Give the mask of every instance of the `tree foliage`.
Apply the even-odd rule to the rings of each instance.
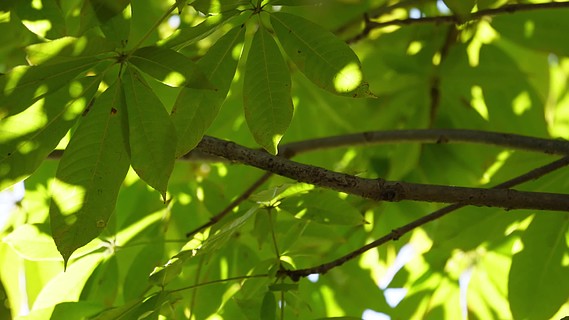
[[[5,318],[34,319],[186,319],[370,319],[373,311],[398,319],[557,319],[569,313],[569,194],[569,172],[564,168],[569,162],[569,48],[564,31],[569,29],[569,2],[362,0],[358,1],[278,0],[225,1],[30,0],[1,2],[0,99],[0,185],[5,206],[1,213],[0,277],[6,301]]]

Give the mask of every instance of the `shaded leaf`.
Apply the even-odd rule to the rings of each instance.
[[[227,0],[223,1],[201,0],[197,0],[189,4],[193,7],[198,11],[202,12],[204,14],[208,15],[208,14],[225,12],[236,9],[241,5],[245,5],[250,6],[251,2],[247,0]]]
[[[300,196],[292,197],[283,199],[278,207],[294,214],[297,218],[305,219],[321,223],[347,225],[359,225],[365,223],[362,214],[355,208],[350,205],[346,200],[339,198],[336,192],[325,190],[316,190]]]
[[[202,89],[215,89],[206,76],[196,64],[189,58],[175,51],[170,49],[151,46],[137,49],[128,60],[142,71],[150,75],[159,81],[174,87],[183,86]]]
[[[175,161],[176,133],[166,110],[159,99],[149,86],[145,83],[141,75],[131,67],[127,67],[123,77],[123,85],[127,107],[129,131],[129,145],[131,161],[131,165],[141,179],[160,192],[165,200],[168,181]]]
[[[97,63],[98,59],[91,57],[82,57],[68,61],[51,64],[43,64],[35,66],[20,66],[13,69],[5,75],[0,76],[0,119],[19,113],[29,107],[35,102],[47,95],[54,93],[59,89],[68,84],[73,79],[90,67]]]
[[[126,138],[123,133],[122,124],[122,117],[126,117],[121,90],[117,82],[96,99],[94,104],[82,119],[79,126],[70,141],[59,164],[55,179],[51,185],[53,197],[50,208],[50,219],[53,238],[66,263],[74,251],[98,236],[105,228],[114,209],[119,189],[129,168],[129,161],[126,149]]]
[[[197,63],[198,67],[203,70],[208,70],[210,82],[218,89],[214,91],[189,88],[183,88],[176,100],[171,117],[178,134],[178,144],[176,152],[177,157],[184,155],[197,145],[217,115],[222,104],[228,92],[237,67],[240,54],[234,52],[235,48],[241,45],[244,38],[245,28],[239,26],[232,29],[219,39]]]
[[[292,119],[294,109],[291,96],[291,81],[288,68],[275,41],[266,29],[261,27],[256,33],[252,41],[245,68],[243,92],[245,116],[248,125],[256,141],[270,153],[276,154],[278,144],[289,125]]]
[[[265,319],[267,320],[276,319],[276,315],[277,307],[276,300],[273,292],[269,291],[267,291],[264,296],[263,299],[261,306],[260,315],[260,319]]]
[[[515,319],[550,319],[567,300],[569,293],[569,267],[565,262],[568,246],[566,240],[566,236],[569,226],[569,214],[549,213],[544,212],[535,215],[531,223],[522,235],[523,250],[513,256],[508,285],[508,293],[512,314]]]
[[[364,93],[369,92],[362,80],[361,64],[357,56],[347,44],[325,29],[301,17],[287,13],[277,12],[271,14],[271,23],[278,38],[283,48],[302,73],[314,83],[322,88],[334,93],[350,96],[353,91],[358,93],[357,97],[365,97]]]
[[[518,12],[514,15],[504,15],[498,16],[492,19],[492,27],[502,36],[512,40],[523,46],[542,51],[546,53],[552,53],[563,56],[569,55],[569,45],[565,40],[563,33],[558,32],[558,30],[569,28],[569,22],[565,18],[569,13],[569,9],[565,8],[558,8],[554,9],[542,10],[536,11]]]
[[[461,21],[468,17],[477,1],[473,0],[444,0],[444,4],[456,15],[461,19]]]
[[[121,13],[127,6],[130,2],[130,0],[87,0],[86,4],[90,5],[95,15],[100,22],[103,23],[107,21],[117,15]]]
[[[96,92],[100,79],[96,77],[89,77],[69,82],[67,86],[38,100],[32,107],[21,113],[1,120],[0,125],[0,190],[8,187],[33,173],[59,142],[73,125],[76,119],[88,105],[91,98]]]
[[[188,26],[179,28],[169,37],[159,42],[159,46],[169,48],[181,49],[198,41],[210,35],[228,22],[234,20],[232,18],[241,13],[239,10],[231,10],[209,17],[199,24],[195,26]],[[234,23],[238,24],[248,16],[244,14],[239,17],[243,17]]]

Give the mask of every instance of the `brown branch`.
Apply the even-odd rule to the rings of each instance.
[[[548,154],[569,155],[569,141],[538,138],[521,135],[486,131],[457,129],[419,129],[415,130],[401,130],[373,131],[305,140],[279,145],[279,154],[289,159],[297,154],[332,148],[362,146],[393,143],[432,143],[436,144],[451,143],[472,143],[497,146],[512,149],[540,152]],[[181,161],[223,161],[225,158],[206,153],[198,148],[177,159]],[[59,159],[63,155],[63,150],[55,150],[47,158],[52,159]]]
[[[342,173],[335,172],[318,167],[294,162],[285,158],[271,155],[263,151],[250,149],[232,142],[205,136],[198,146],[198,150],[251,166],[302,182],[379,201],[389,201],[394,202],[404,200],[446,203],[461,203],[467,205],[498,207],[508,209],[531,209],[561,211],[569,211],[569,195],[564,194],[529,192],[506,189],[490,189],[458,187],[410,183],[377,179],[362,178]]]
[[[546,3],[523,3],[506,5],[498,8],[486,9],[477,11],[465,17],[459,17],[455,15],[429,17],[401,19],[397,19],[384,22],[373,22],[368,26],[371,28],[381,28],[394,25],[403,26],[417,24],[421,24],[436,23],[434,24],[448,23],[461,24],[470,21],[477,20],[485,16],[494,16],[502,14],[510,14],[514,12],[558,8],[569,8],[569,2],[548,2]]]
[[[323,274],[336,267],[340,266],[346,262],[355,258],[367,251],[393,240],[397,240],[402,236],[411,231],[427,223],[438,219],[466,205],[462,203],[457,203],[445,207],[433,212],[399,228],[392,231],[388,234],[358,249],[330,262],[313,267],[303,269],[291,270],[280,269],[277,275],[290,277],[293,281],[297,281],[301,278],[316,273]],[[527,173],[512,179],[493,187],[493,189],[499,189],[510,188],[519,184],[536,179],[546,174],[554,171],[569,164],[569,157],[565,157],[546,165],[538,168]]]
[[[506,148],[540,152],[548,154],[569,155],[569,141],[537,138],[521,135],[473,130],[451,129],[419,129],[417,130],[402,130],[365,132],[307,140],[285,144],[279,147],[279,154],[283,154],[289,157],[300,153],[325,149],[343,147],[351,147],[361,145],[369,145],[391,143],[406,143],[410,142],[421,143],[434,143],[438,144],[447,143],[473,143],[498,146]]]

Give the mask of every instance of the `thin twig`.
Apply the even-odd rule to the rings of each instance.
[[[238,197],[231,202],[231,203],[220,212],[214,216],[206,223],[191,231],[186,234],[186,237],[190,237],[203,230],[207,228],[212,226],[219,221],[241,203],[248,198],[249,198],[252,193],[260,187],[263,183],[267,181],[272,174],[271,172],[266,172],[258,179],[246,190]]]
[[[397,19],[384,22],[371,22],[370,27],[375,29],[396,25],[401,26],[417,24],[425,24],[436,23],[434,24],[448,23],[461,24],[470,21],[477,20],[485,16],[494,16],[502,14],[510,14],[515,12],[558,8],[569,8],[569,2],[548,2],[546,3],[523,3],[506,5],[498,8],[486,9],[477,11],[465,17],[459,17],[455,15],[415,18],[401,19]]]
[[[393,240],[397,240],[407,233],[427,223],[438,219],[466,205],[462,203],[455,203],[433,212],[399,228],[393,230],[388,234],[358,249],[330,262],[322,264],[318,266],[303,269],[291,270],[279,270],[278,275],[288,277],[294,281],[298,281],[300,278],[305,277],[311,274],[323,274],[330,270],[343,264],[346,262],[355,258],[367,251]],[[548,173],[552,172],[569,164],[569,157],[565,157],[541,167],[535,169],[515,178],[509,180],[493,187],[493,189],[504,189],[512,187],[528,181],[534,180]]]
[[[445,186],[391,181],[358,177],[292,161],[285,158],[271,155],[263,151],[250,149],[232,142],[205,136],[197,147],[201,151],[209,153],[280,175],[298,181],[378,201],[387,201],[394,202],[406,200],[446,203],[462,203],[467,205],[497,207],[509,209],[530,209],[560,211],[569,211],[569,195],[565,194],[520,191],[508,189],[491,189]]]
[[[351,147],[361,145],[369,145],[391,143],[406,143],[410,142],[419,143],[433,143],[437,144],[452,143],[473,143],[498,146],[510,149],[514,149],[541,152],[548,154],[569,155],[569,141],[549,139],[537,138],[522,135],[475,130],[453,129],[419,129],[413,130],[375,131],[313,139],[290,143],[279,146],[279,154],[284,154],[288,157],[301,153],[325,149],[343,147]]]

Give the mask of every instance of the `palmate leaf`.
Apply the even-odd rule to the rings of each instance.
[[[291,96],[291,82],[289,70],[275,41],[266,29],[259,27],[252,41],[245,68],[243,91],[245,117],[248,125],[255,139],[264,149],[273,154],[277,154],[277,145],[291,122],[294,109]]]
[[[105,228],[114,209],[119,190],[129,167],[129,162],[126,146],[126,138],[123,132],[121,119],[126,116],[121,87],[116,82],[96,99],[94,104],[82,119],[79,126],[70,141],[59,164],[55,179],[51,185],[53,197],[50,208],[50,219],[53,238],[59,251],[66,262],[74,251],[98,236]]]
[[[131,165],[141,179],[160,192],[165,200],[167,184],[175,162],[176,139],[176,132],[167,112],[160,100],[144,80],[138,71],[128,66],[123,75],[123,85],[127,107],[129,134],[129,146]]]
[[[318,25],[298,16],[286,13],[278,12],[271,14],[271,23],[278,38],[283,48],[302,73],[314,83],[324,89],[337,94],[359,97],[374,97],[369,91],[366,83],[362,82],[362,73],[361,64],[357,56],[346,43]]]
[[[508,285],[508,295],[510,303],[510,308],[515,319],[550,319],[567,300],[569,293],[569,267],[565,261],[567,250],[566,235],[569,228],[569,220],[567,214],[551,213],[544,212],[537,214],[522,236],[523,250],[513,256]]]
[[[97,89],[100,79],[96,77],[88,77],[72,81],[62,88],[38,100],[34,105],[23,112],[0,121],[0,190],[4,189],[25,178],[34,172],[74,124],[76,119],[87,106]]]
[[[178,144],[176,152],[177,157],[184,155],[197,145],[217,115],[222,104],[228,92],[237,67],[240,54],[233,54],[234,48],[243,42],[245,32],[245,28],[238,26],[232,29],[219,39],[197,63],[198,67],[203,70],[208,70],[210,81],[218,90],[208,90],[189,88],[183,88],[175,102],[171,117],[178,134]]]
[[[34,66],[25,66],[17,67],[6,74],[0,77],[0,119],[21,112],[43,97],[56,91],[67,84],[81,73],[99,61],[96,57],[81,57],[68,61],[51,64],[45,64]]]
[[[189,58],[173,50],[165,48],[151,46],[138,49],[132,55],[129,60],[134,65],[144,72],[164,83],[173,87],[184,86],[192,88],[207,89],[215,89],[206,76],[196,64]]]
[[[198,41],[208,36],[230,21],[235,21],[232,19],[242,12],[238,10],[231,10],[218,14],[220,15],[211,16],[196,26],[187,27],[182,27],[174,32],[171,36],[159,42],[159,46],[166,48],[173,48],[177,50],[181,49]],[[241,20],[237,19],[234,24],[242,24]],[[241,19],[246,19],[248,15],[243,14]]]

